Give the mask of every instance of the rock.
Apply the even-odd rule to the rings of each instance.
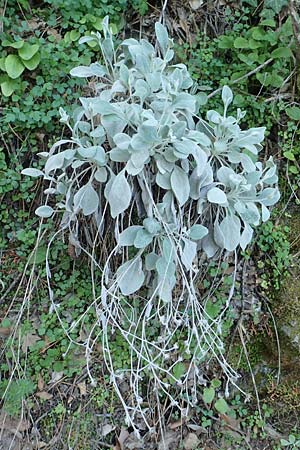
[[[299,262],[300,240],[300,209],[295,207],[290,216],[287,220],[287,224],[290,229],[290,234],[289,239],[291,243],[291,253],[296,255],[292,263],[291,272],[291,276],[284,281],[280,291],[272,305],[272,309],[274,313],[278,329],[282,358],[282,362],[283,370],[295,372],[300,370],[300,271]]]
[[[196,449],[200,442],[196,434],[194,433],[189,433],[185,438],[183,441],[183,446],[185,450],[192,450]]]

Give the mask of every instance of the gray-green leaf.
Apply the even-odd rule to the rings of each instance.
[[[138,257],[124,263],[123,265],[118,268],[116,275],[118,284],[123,295],[128,295],[132,294],[142,287],[145,277],[144,273],[142,269],[142,258]]]
[[[45,205],[39,207],[35,210],[35,214],[43,218],[47,218],[51,217],[54,212],[53,208],[49,206]]]
[[[171,184],[172,190],[180,206],[184,205],[184,203],[188,200],[190,191],[190,187],[188,175],[181,168],[177,166],[175,166],[171,176]]]
[[[226,216],[222,221],[220,224],[220,229],[224,237],[224,248],[229,251],[234,251],[239,244],[240,242],[240,232],[241,226],[240,219],[236,216]]]
[[[182,262],[186,268],[187,270],[191,270],[193,261],[195,258],[197,251],[197,243],[187,239],[183,239],[184,243],[184,246],[182,254]]]
[[[144,248],[149,245],[152,241],[153,237],[148,231],[143,228],[141,228],[137,233],[134,242],[134,246],[139,249],[142,248]]]
[[[142,226],[136,225],[129,227],[122,232],[119,237],[119,242],[117,243],[121,246],[129,246],[133,245],[138,231],[142,229]]]
[[[80,188],[78,192],[74,195],[74,207],[77,209],[82,209],[83,215],[87,216],[93,213],[98,209],[99,201],[99,197],[93,186],[89,183]]]
[[[227,198],[225,193],[220,189],[216,187],[213,187],[213,188],[209,190],[207,194],[207,198],[209,202],[218,204],[223,205],[225,205],[227,202]]]
[[[125,211],[128,207],[130,203],[132,192],[131,194],[131,189],[127,180],[125,176],[125,172],[123,170],[115,177],[111,186],[108,194],[107,199],[110,205],[111,213],[112,217],[114,218],[119,214]]]
[[[21,171],[21,172],[24,176],[25,175],[33,177],[37,177],[45,175],[44,174],[41,170],[33,168],[26,168]]]
[[[160,23],[158,21],[155,25],[155,29],[156,35],[158,41],[163,54],[164,55],[166,54],[168,47],[168,43],[169,39],[168,38],[168,34],[166,28]]]
[[[232,102],[233,98],[233,94],[231,90],[228,86],[225,85],[222,90],[222,102],[223,100],[225,110],[227,110],[228,107],[231,102]]]
[[[208,234],[208,230],[205,226],[196,224],[192,226],[189,231],[189,235],[190,239],[196,240],[200,240],[201,239]]]

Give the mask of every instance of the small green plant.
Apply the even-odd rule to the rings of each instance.
[[[131,0],[131,4],[134,9],[135,10],[141,15],[143,15],[147,13],[149,8],[147,0]]]
[[[222,414],[226,414],[229,410],[229,406],[227,402],[224,398],[223,396],[218,396],[218,398],[216,398],[216,389],[220,387],[221,383],[219,379],[215,379],[211,381],[210,387],[208,387],[204,388],[202,397],[204,402],[205,403],[212,406],[218,413]]]
[[[300,439],[295,436],[294,434],[290,434],[288,437],[288,441],[287,439],[282,439],[281,438],[280,443],[283,448],[287,448],[287,447],[291,450],[293,450],[299,448],[300,448]]]
[[[4,402],[3,407],[5,411],[9,414],[13,416],[18,415],[21,409],[23,400],[35,391],[36,385],[30,380],[24,379],[10,381],[6,380],[0,381],[0,397]]]
[[[99,2],[96,0],[48,0],[45,2],[49,4],[49,8],[43,10],[47,15],[46,20],[52,25],[56,19],[57,15],[61,17],[61,25],[63,29],[75,28],[81,33],[82,33],[89,29],[101,30],[103,16],[110,15],[114,24],[114,22],[121,23],[122,15],[128,5],[128,0],[114,0],[109,2],[105,1]]]

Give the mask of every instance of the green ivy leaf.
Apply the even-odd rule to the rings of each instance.
[[[215,396],[215,389],[212,387],[208,387],[210,388],[204,388],[203,393],[203,401],[208,404],[211,404]]]
[[[252,30],[252,35],[253,39],[260,41],[261,39],[262,41],[266,40],[266,31],[263,29],[259,27],[253,27]]]
[[[237,37],[234,41],[234,47],[237,48],[249,48],[249,44],[248,40],[242,37]]]
[[[29,43],[25,42],[23,46],[20,49],[19,47],[18,53],[21,59],[24,60],[28,61],[29,60],[37,53],[39,49],[39,45],[37,44],[30,45]]]
[[[286,112],[289,117],[294,120],[300,120],[300,107],[298,107],[294,106],[296,107],[291,107],[286,109]]]
[[[40,61],[40,54],[38,53],[36,53],[32,58],[28,60],[24,60],[22,61],[25,66],[28,70],[33,70],[39,65]]]
[[[264,44],[262,42],[255,40],[251,38],[249,41],[249,48],[252,50],[254,50],[263,46]]]
[[[221,381],[218,379],[213,379],[211,382],[211,386],[215,388],[219,388],[221,385]]]
[[[173,368],[173,373],[174,377],[178,380],[185,374],[186,370],[186,369],[185,365],[181,362],[178,362],[180,363],[175,364]]]
[[[29,264],[40,264],[45,262],[47,251],[47,247],[45,246],[41,246],[37,248],[37,250],[31,256],[29,260],[28,261]]]
[[[218,302],[213,303],[210,299],[206,304],[205,307],[205,311],[210,318],[213,319],[219,314],[221,307],[220,303]]]
[[[11,47],[16,49],[20,49],[24,45],[24,41],[22,40],[14,42],[8,41],[9,40],[4,40],[2,44],[4,47],[8,46],[6,47]]]
[[[19,85],[18,80],[8,79],[1,83],[1,90],[3,95],[7,97],[8,97],[16,90]]]
[[[293,152],[291,151],[285,151],[284,154],[285,158],[286,158],[291,161],[295,161],[295,156]]]
[[[274,19],[268,18],[270,19],[265,19],[260,22],[260,25],[265,26],[274,27],[272,28],[276,27],[276,23]]]
[[[282,446],[290,446],[290,442],[285,439],[281,439],[280,442]]]
[[[218,41],[218,47],[224,49],[229,49],[233,47],[234,45],[234,38],[230,36],[221,36]]]
[[[70,37],[71,41],[75,42],[76,41],[80,38],[80,35],[79,31],[75,30],[71,30],[70,33]]]
[[[5,57],[1,57],[3,58],[0,58],[0,70],[4,71],[5,72],[6,72],[5,63]]]
[[[293,165],[294,166],[290,166],[289,168],[289,172],[296,175],[300,172],[299,171],[297,167]]]
[[[103,18],[97,18],[92,24],[93,28],[94,28],[98,31],[102,31],[103,28],[102,25]]]
[[[19,77],[21,75],[25,68],[20,59],[17,55],[15,55],[9,54],[5,59],[5,68],[7,73],[10,78],[15,79]]]
[[[288,5],[288,0],[265,0],[264,4],[264,8],[268,8],[272,9],[275,13],[275,14],[279,14],[280,12],[283,7]]]
[[[12,325],[11,321],[7,318],[5,318],[0,322],[1,326],[1,327],[6,328],[11,327]]]
[[[292,51],[287,47],[280,47],[271,52],[271,57],[276,58],[288,58],[292,57]]]
[[[215,402],[214,406],[217,411],[222,414],[226,414],[226,413],[229,409],[229,407],[227,403],[224,398],[220,398]]]

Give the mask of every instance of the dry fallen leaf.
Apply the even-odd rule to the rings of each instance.
[[[120,434],[119,435],[117,439],[119,444],[120,450],[123,450],[124,448],[124,443],[128,437],[129,436],[129,432],[125,428],[121,428]]]
[[[190,5],[193,10],[196,10],[200,8],[204,2],[204,0],[189,0]]]
[[[27,333],[27,334],[23,336],[22,343],[22,350],[24,353],[26,352],[28,348],[32,347],[36,342],[41,340],[39,336],[35,334],[29,333]]]
[[[67,400],[67,404],[69,405],[73,402],[74,398],[74,396],[70,395],[72,396],[69,396]]]
[[[140,450],[145,449],[144,441],[139,438],[138,439],[134,433],[131,433],[128,437],[124,443],[124,450]]]
[[[221,414],[220,412],[220,418],[232,429],[238,432],[241,432],[240,425],[241,420],[227,415],[225,414]]]
[[[86,383],[85,382],[81,382],[76,386],[78,386],[80,393],[83,396],[85,396],[87,393]]]
[[[44,22],[36,19],[35,19],[30,19],[26,21],[29,27],[33,29],[35,29],[40,28],[38,27],[44,24]]]
[[[158,445],[158,450],[172,450],[177,449],[180,438],[180,433],[173,431],[167,431]]]
[[[0,327],[0,337],[2,338],[6,338],[10,336],[12,329],[12,327]]]
[[[21,440],[15,433],[11,433],[11,432],[3,430],[2,432],[1,430],[1,439],[0,446],[1,450],[8,450],[6,449],[13,450],[23,450],[24,448],[22,444]]]
[[[193,431],[204,433],[207,433],[207,429],[206,429],[203,427],[199,425],[195,424],[187,424],[187,427]]]
[[[12,432],[15,432],[15,430],[18,430],[19,432],[23,432],[29,429],[31,424],[27,421],[20,418],[13,418],[9,416],[4,412],[0,411],[0,430],[5,429]]]
[[[47,31],[48,35],[54,36],[53,37],[57,40],[55,41],[60,41],[62,38],[61,34],[54,28],[49,28]]]
[[[49,383],[48,384],[56,383],[57,382],[62,378],[64,373],[63,371],[59,372],[57,372],[53,371],[51,375],[51,379]]]
[[[44,380],[42,376],[40,375],[42,374],[39,374],[38,379],[38,387],[39,391],[43,391],[45,383],[44,384]]]
[[[115,426],[110,424],[105,424],[104,426],[103,424],[101,431],[101,435],[104,437],[108,435],[110,433],[115,430]]]
[[[40,391],[42,392],[38,392],[37,391],[36,396],[43,400],[49,400],[53,398],[53,395],[45,391]]]
[[[177,428],[182,426],[184,422],[182,419],[180,419],[168,425],[168,428],[172,429],[170,430],[175,430]]]

